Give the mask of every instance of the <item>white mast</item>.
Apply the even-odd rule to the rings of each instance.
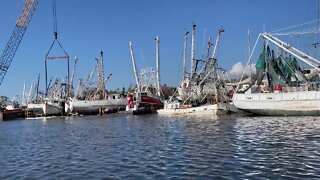
[[[32,96],[32,90],[34,85],[34,81],[33,81],[30,88],[29,93],[27,100],[27,105],[32,99],[31,94]]]
[[[250,31],[248,28],[248,59],[250,57],[251,51],[251,44],[250,35]],[[250,76],[251,78],[252,74],[251,61],[251,59],[249,59],[250,63],[249,61]]]
[[[133,43],[129,42],[129,46],[131,57],[133,69],[136,82],[137,87],[139,91],[141,90],[140,87],[139,79],[138,76],[137,69],[136,65],[133,51],[132,44]]]
[[[73,69],[70,83],[70,92],[69,92],[73,97],[74,95],[74,84],[73,81],[74,83],[74,78],[75,74],[76,66],[78,60],[79,59],[75,56]]]
[[[160,43],[158,35],[156,38],[156,71],[157,87],[157,95],[160,96],[161,96],[160,87],[160,55],[159,53],[160,49],[159,45]]]
[[[221,37],[222,32],[226,31],[223,29],[223,28],[222,26],[219,30],[217,38],[215,44],[212,55],[212,57],[210,58],[214,59],[215,57],[217,48]]]
[[[104,74],[104,61],[103,56],[103,52],[101,49],[100,56],[101,54],[100,59],[100,69],[101,67],[100,72],[100,79],[101,77],[100,81],[100,85],[102,89],[104,95],[105,91],[105,87]]]
[[[26,102],[25,92],[26,88],[26,81],[24,80],[23,90],[22,97],[22,105],[27,105]]]
[[[182,80],[185,80],[186,70],[186,54],[187,40],[188,34],[189,32],[185,29],[184,37],[184,41],[183,56],[183,69]]]
[[[194,73],[195,56],[195,28],[196,26],[194,22],[192,24],[192,34],[191,49],[191,64],[190,79],[191,79]]]

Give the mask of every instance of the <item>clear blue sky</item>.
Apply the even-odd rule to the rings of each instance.
[[[128,41],[132,41],[139,70],[144,67],[155,66],[155,43],[154,38],[158,35],[160,39],[161,77],[162,84],[166,83],[171,86],[176,86],[180,79],[181,73],[183,38],[184,28],[191,30],[192,20],[197,24],[196,39],[196,56],[201,57],[204,29],[206,28],[206,38],[211,35],[215,41],[219,27],[223,26],[226,30],[222,37],[217,57],[220,65],[225,69],[230,70],[233,65],[240,61],[245,63],[247,55],[247,30],[250,29],[252,42],[262,30],[265,25],[266,32],[317,19],[317,0],[272,0],[266,1],[258,0],[151,0],[57,0],[58,25],[59,39],[71,58],[71,68],[74,56],[79,57],[76,79],[86,78],[94,66],[94,58],[99,56],[99,52],[102,48],[105,53],[105,72],[113,74],[106,87],[113,90],[119,88],[135,85],[128,45]],[[44,57],[53,39],[52,7],[51,0],[40,0],[39,4],[13,61],[0,88],[0,95],[5,95],[11,98],[16,94],[22,94],[23,82],[27,80],[27,90],[31,83],[36,80],[39,73],[41,74],[40,88],[44,90]],[[0,5],[0,52],[1,54],[13,29],[16,19],[20,13],[23,0],[1,0]],[[49,65],[49,76],[58,77],[66,73],[66,63],[62,61],[51,61]]]

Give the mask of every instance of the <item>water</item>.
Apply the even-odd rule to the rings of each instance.
[[[111,115],[102,117],[96,116],[60,118],[7,121],[0,123],[0,179],[101,179],[105,178],[120,179],[222,179],[296,179],[320,179],[320,117],[248,117],[226,116],[218,118],[214,117],[191,117],[185,116],[163,117],[156,115],[133,116],[129,115]]]

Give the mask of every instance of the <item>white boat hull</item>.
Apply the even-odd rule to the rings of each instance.
[[[124,98],[120,98],[122,99],[116,99],[108,100],[110,99],[102,100],[74,100],[70,101],[68,107],[70,111],[70,112],[84,114],[99,113],[99,110],[108,110],[125,109],[127,104],[128,104],[127,100]]]
[[[40,116],[49,116],[58,115],[62,115],[61,107],[58,106],[58,104],[39,103],[37,103],[35,104],[31,103],[27,105],[27,111],[31,112],[32,111],[35,115]]]
[[[161,115],[176,115],[187,114],[206,115],[217,115],[228,114],[232,112],[239,112],[234,106],[228,103],[220,103],[218,104],[203,105],[198,107],[182,108],[168,108],[157,110],[157,113]]]
[[[290,116],[313,115],[320,115],[320,92],[316,91],[300,91],[298,92],[290,92],[268,93],[238,94],[234,94],[233,98],[233,102],[236,108],[258,115],[281,116]]]

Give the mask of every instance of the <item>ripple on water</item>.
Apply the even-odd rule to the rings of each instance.
[[[227,116],[219,117],[197,116],[174,116],[170,117],[153,115],[140,116],[112,115],[100,117],[96,116],[61,118],[55,118],[44,120],[29,120],[4,122],[0,123],[0,179],[44,179],[48,178],[57,179],[102,179],[106,178],[119,179],[164,179],[168,178],[187,179],[277,179],[281,178],[304,179],[320,179],[320,117],[246,117]]]

